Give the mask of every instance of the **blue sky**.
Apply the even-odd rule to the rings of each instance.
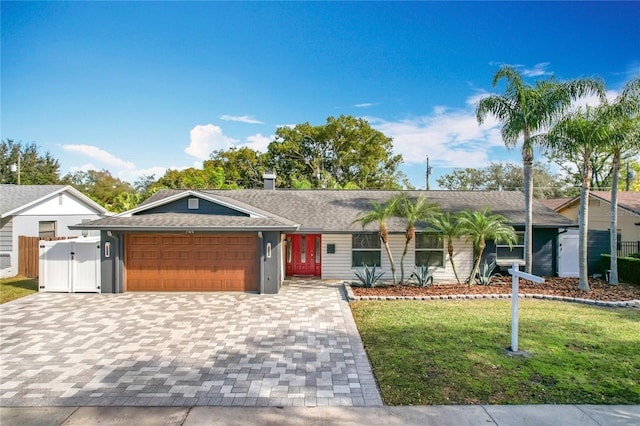
[[[404,156],[403,170],[415,186],[423,188],[427,154],[433,169],[431,188],[436,188],[435,178],[458,167],[483,167],[490,161],[519,161],[519,152],[505,150],[495,121],[478,126],[473,113],[476,99],[492,91],[491,79],[501,64],[512,64],[532,79],[553,75],[561,79],[591,76],[603,77],[612,94],[640,70],[640,2],[353,2],[257,2],[1,2],[1,138],[34,143],[60,160],[62,173],[83,169],[105,169],[130,182],[143,173],[161,175],[165,169],[190,167],[207,158],[212,150],[245,145],[264,151],[277,127],[307,122],[316,125],[325,123],[328,116],[351,115],[367,118],[373,127],[394,138],[395,151]]]

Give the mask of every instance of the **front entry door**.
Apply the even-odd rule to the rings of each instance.
[[[289,234],[287,237],[286,274],[290,276],[294,275],[321,276],[321,234]]]

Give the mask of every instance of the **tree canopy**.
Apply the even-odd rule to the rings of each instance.
[[[333,188],[356,187],[365,189],[400,189],[406,180],[404,174],[398,170],[402,160],[402,155],[394,155],[392,139],[372,128],[366,120],[349,116],[341,116],[337,118],[329,117],[325,125],[313,126],[308,123],[299,124],[294,127],[281,127],[276,130],[276,140],[269,145],[266,158],[270,169],[275,170],[278,176],[278,185],[282,187],[294,187],[296,181],[308,181],[312,188]]]
[[[518,164],[497,162],[492,162],[489,166],[480,168],[455,169],[452,173],[444,175],[437,179],[437,183],[441,188],[449,190],[486,190],[509,191],[522,191],[524,186],[523,166]],[[532,166],[534,185],[533,193],[535,198],[555,198],[569,195],[571,189],[562,180],[560,176],[551,172],[549,166],[535,161]]]
[[[115,177],[107,170],[97,171],[93,169],[88,171],[79,171],[65,175],[62,180],[62,183],[70,185],[77,189],[106,208],[113,210],[117,210],[114,206],[116,203],[116,198],[122,193],[131,193],[135,192],[130,184]]]
[[[35,143],[24,144],[21,142],[15,142],[11,139],[7,139],[1,141],[0,148],[0,182],[6,184],[18,184],[18,171],[15,172],[11,171],[11,166],[18,163],[18,158],[20,158],[20,183],[24,185],[37,185],[56,184],[60,183],[59,168],[60,170],[59,162],[49,152],[41,153],[38,147]]]

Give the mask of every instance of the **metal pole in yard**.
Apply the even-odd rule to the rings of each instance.
[[[518,352],[518,310],[519,292],[518,288],[519,284],[519,278],[517,273],[512,273],[512,321],[511,344],[511,352]],[[519,271],[519,265],[515,261],[512,265],[513,271]]]
[[[544,283],[544,278],[524,272],[520,272],[518,264],[514,262],[508,271],[512,276],[512,323],[511,348],[506,351],[511,355],[509,356],[531,356],[525,351],[518,351],[518,313],[519,293],[518,289],[520,277],[538,283]]]

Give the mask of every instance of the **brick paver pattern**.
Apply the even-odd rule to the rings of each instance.
[[[38,294],[0,305],[0,406],[186,406],[209,405],[266,406],[376,406],[382,403],[368,360],[342,289],[337,283],[299,280],[286,282],[278,295],[214,293],[128,293],[115,295],[99,294]]]

